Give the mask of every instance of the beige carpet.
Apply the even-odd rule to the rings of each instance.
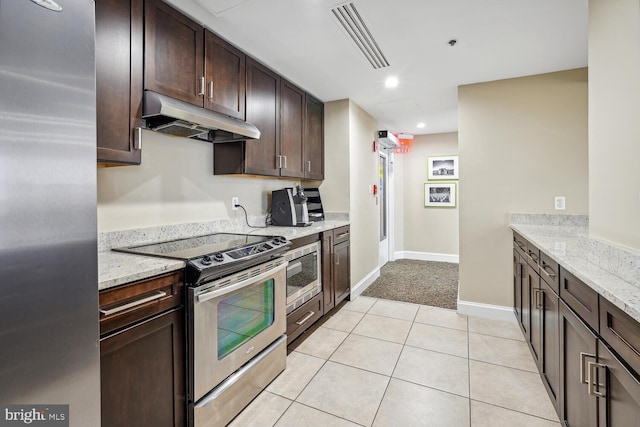
[[[437,307],[453,309],[457,309],[458,279],[458,264],[452,263],[411,260],[400,260],[387,263],[382,269],[380,277],[362,293],[362,295],[386,299],[427,305]]]

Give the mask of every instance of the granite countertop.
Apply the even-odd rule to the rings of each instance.
[[[590,237],[587,225],[579,226],[516,224],[511,224],[511,228],[532,243],[542,251],[609,301],[640,323],[640,252]]]
[[[224,232],[260,235],[281,235],[290,240],[348,225],[350,221],[344,220],[325,220],[306,227],[282,227],[270,226],[266,228],[251,228],[245,225],[235,225],[231,227],[220,229],[220,224],[197,224],[178,225],[174,227],[160,227],[156,229],[134,230],[119,232],[104,233],[99,238],[103,249],[98,253],[98,289],[103,290],[184,268],[186,262],[179,260],[131,254],[111,251],[111,247],[121,247],[175,239],[218,232]]]

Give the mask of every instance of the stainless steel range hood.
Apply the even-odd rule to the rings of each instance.
[[[144,93],[142,118],[146,120],[146,125],[149,129],[172,135],[202,140],[215,143],[222,142],[242,141],[250,139],[257,139],[261,136],[259,129],[250,123],[168,97],[146,89]]]

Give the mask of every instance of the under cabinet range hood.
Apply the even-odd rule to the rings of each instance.
[[[259,129],[252,124],[239,119],[233,118],[214,111],[208,110],[146,89],[144,93],[142,118],[146,120],[146,127],[152,130],[176,136],[197,139],[214,143],[219,142],[225,142],[242,141],[250,139],[257,139],[261,136]]]

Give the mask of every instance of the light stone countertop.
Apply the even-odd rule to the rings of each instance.
[[[640,323],[640,252],[632,249],[623,247],[591,237],[590,238],[587,226],[579,226],[516,224],[511,223],[511,228],[532,243],[542,251],[609,301]]]
[[[163,241],[187,237],[190,230],[196,230],[199,235],[224,232],[260,235],[281,235],[290,240],[348,225],[350,221],[344,220],[324,220],[307,227],[282,227],[270,226],[266,228],[252,228],[239,224],[226,230],[217,228],[213,230],[204,226],[194,227],[193,223],[182,226],[178,225],[167,231],[171,227],[164,227],[156,229],[138,230],[104,233],[99,238],[108,243],[112,240],[116,244],[109,247],[120,247],[151,243],[146,240],[150,235],[154,237],[162,236],[157,241]],[[166,273],[182,269],[186,265],[184,261],[172,259],[115,252],[107,249],[98,253],[98,289],[103,290]]]

